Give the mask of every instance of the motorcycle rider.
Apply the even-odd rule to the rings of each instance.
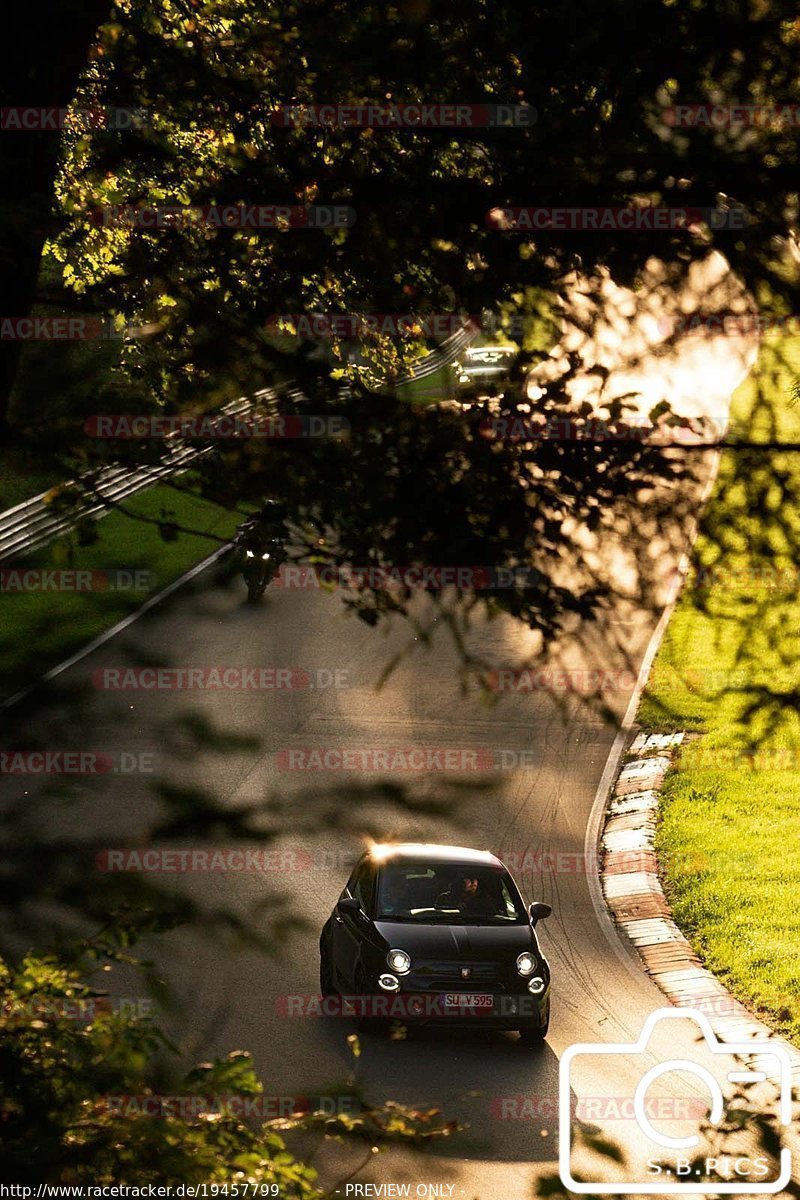
[[[286,506],[283,502],[268,498],[264,503],[259,511],[251,514],[247,521],[240,526],[240,532],[247,543],[253,543],[252,548],[256,549],[268,543],[279,542],[283,545],[289,536],[286,524]]]

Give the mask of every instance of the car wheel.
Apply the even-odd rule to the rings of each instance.
[[[358,1015],[358,1029],[362,1032],[381,1032],[386,1026],[386,1022],[378,1018],[362,1015]],[[358,997],[363,997],[368,1000],[371,998],[367,990],[366,981],[362,972],[359,970],[355,982],[355,990]]]
[[[533,1047],[541,1045],[546,1037],[548,1032],[550,1020],[550,1006],[548,1001],[546,1016],[543,1024],[539,1026],[527,1026],[519,1030],[521,1043]]]

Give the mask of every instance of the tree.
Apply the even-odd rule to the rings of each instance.
[[[76,102],[134,109],[143,114],[129,134],[102,128],[67,132],[57,194],[62,231],[51,241],[68,289],[124,326],[147,332],[124,341],[124,366],[152,398],[138,403],[143,411],[207,411],[242,391],[295,379],[307,398],[282,402],[290,412],[346,416],[351,430],[346,445],[230,445],[207,466],[207,492],[253,500],[271,487],[285,489],[302,545],[327,544],[326,557],[363,566],[414,563],[534,566],[524,587],[478,598],[549,633],[570,610],[589,616],[601,598],[597,580],[587,581],[570,597],[554,581],[553,564],[562,548],[577,549],[569,529],[624,521],[626,511],[668,498],[679,511],[686,467],[658,449],[605,444],[599,448],[536,438],[490,446],[480,435],[481,421],[440,410],[413,414],[392,396],[392,373],[419,353],[420,343],[391,337],[360,345],[373,363],[369,387],[359,366],[348,366],[351,341],[332,339],[332,359],[306,340],[275,335],[275,317],[296,313],[424,313],[525,309],[530,295],[560,296],[571,269],[634,283],[650,255],[682,266],[720,248],[754,291],[769,285],[776,303],[790,304],[797,283],[776,269],[775,237],[787,235],[793,184],[786,160],[792,132],[779,124],[750,130],[682,129],[670,114],[676,102],[748,100],[764,104],[792,95],[797,30],[781,4],[763,4],[758,12],[681,3],[654,8],[632,66],[618,30],[632,16],[629,3],[585,7],[578,29],[572,12],[554,4],[530,13],[479,3],[440,10],[423,3],[325,8],[312,4],[131,2],[119,4],[99,34],[94,64],[84,73]],[[284,105],[346,99],[430,101],[445,80],[449,98],[526,105],[538,119],[516,128],[443,129],[288,127],[271,116]],[[117,225],[113,205],[235,206],[273,203],[343,205],[357,214],[353,227],[322,230],[219,228],[210,222],[178,220],[156,229]],[[748,211],[744,229],[696,218],[667,229],[507,231],[492,213],[529,204],[613,207],[636,205]],[[55,447],[74,469],[114,457],[153,458],[156,444],[96,443],[82,433],[83,410],[34,429],[38,445]],[[510,416],[526,411],[524,372],[544,351],[521,351],[503,411]],[[576,362],[547,388],[546,416],[577,415],[567,396]],[[398,605],[385,589],[365,587],[357,602],[369,619]],[[623,404],[608,419],[624,419]]]
[[[86,70],[100,23],[109,17],[112,7],[110,0],[67,1],[45,0],[34,25],[21,8],[11,12],[7,29],[9,53],[5,57],[0,85],[0,100],[3,110],[4,142],[0,165],[0,260],[2,264],[4,313],[11,317],[27,317],[35,298],[44,245],[57,230],[53,205],[53,188],[59,165],[61,142],[59,123],[51,127],[54,111],[65,110],[74,100],[81,74]],[[0,342],[0,433],[7,433],[7,409],[23,346],[20,341],[2,338]],[[19,128],[19,122],[38,121],[36,114],[50,109],[42,128]]]

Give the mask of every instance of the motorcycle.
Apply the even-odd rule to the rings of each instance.
[[[285,559],[287,554],[280,539],[254,535],[254,530],[245,528],[241,529],[237,541],[237,546],[242,574],[248,590],[248,602],[254,602],[261,598]]]

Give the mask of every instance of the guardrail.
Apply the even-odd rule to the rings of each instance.
[[[479,333],[478,327],[469,323],[449,337],[439,348],[420,359],[418,365],[398,378],[397,383],[405,383],[421,379],[433,374],[443,366],[453,362],[472,342]]]
[[[165,478],[182,472],[201,456],[209,452],[209,448],[190,446],[176,439],[157,464],[133,468],[112,465],[87,478],[83,485],[85,491],[81,500],[64,511],[58,511],[57,502],[59,496],[70,484],[58,485],[0,514],[0,562],[32,552],[55,538],[73,529],[78,521],[98,519],[107,513],[113,503],[123,500]],[[226,415],[244,415],[254,407],[251,399],[241,398],[220,409]],[[263,397],[267,392],[258,392],[256,396]]]
[[[60,513],[55,506],[59,493],[71,485],[59,485],[0,514],[0,562],[32,552],[75,527],[78,521],[99,519],[109,511],[110,505],[125,499],[165,478],[183,471],[201,456],[210,452],[210,448],[189,446],[176,439],[158,464],[134,468],[112,465],[87,478],[83,486],[95,499],[85,496],[81,502]],[[439,347],[423,358],[415,369],[397,380],[403,382],[426,377],[456,358],[476,338],[478,327],[468,324],[451,336]],[[255,407],[253,402],[276,396],[270,389],[262,389],[251,398],[242,397],[219,410],[226,415],[243,415]]]

